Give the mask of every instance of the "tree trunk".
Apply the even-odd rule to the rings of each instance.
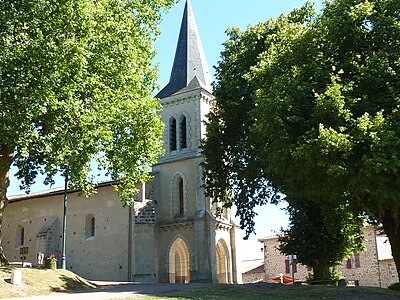
[[[389,240],[391,247],[392,253],[396,267],[399,280],[400,278],[400,208],[399,208],[385,210],[383,217],[382,224],[383,222],[383,228]]]
[[[11,149],[2,146],[0,149],[0,266],[8,264],[8,261],[4,254],[2,243],[3,241],[3,230],[2,232],[3,224],[3,213],[5,208],[8,203],[8,199],[6,195],[7,193],[7,189],[9,185],[9,170],[13,160],[13,152]]]
[[[328,264],[319,263],[319,264],[313,266],[313,274],[314,272],[313,280],[320,281],[330,280],[330,268]]]

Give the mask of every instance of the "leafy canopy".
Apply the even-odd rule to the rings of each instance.
[[[257,122],[253,112],[258,105],[256,98],[256,89],[247,77],[249,73],[259,62],[264,52],[269,51],[278,53],[282,43],[288,42],[306,30],[307,26],[315,12],[312,4],[308,4],[302,8],[295,10],[287,16],[281,15],[275,20],[271,19],[263,23],[250,26],[243,32],[236,28],[229,29],[227,33],[230,38],[224,44],[224,49],[221,53],[221,60],[216,68],[216,81],[214,88],[216,103],[208,117],[207,128],[207,138],[203,143],[203,147],[206,189],[209,195],[216,201],[224,203],[229,206],[234,202],[237,207],[241,225],[249,235],[254,229],[254,206],[265,204],[270,199],[273,203],[279,200],[278,192],[283,190],[277,186],[271,187],[271,177],[265,173],[265,164],[260,155],[260,150],[259,146],[263,141],[264,136],[255,135],[252,128]],[[233,195],[233,201],[228,194],[228,193]]]
[[[252,70],[249,79],[257,91],[256,96],[259,105],[253,112],[258,121],[253,128],[253,134],[262,135],[262,157],[270,166],[269,172],[278,175],[280,181],[285,183],[285,188],[299,191],[310,198],[336,201],[350,192],[355,204],[359,205],[371,215],[381,219],[385,207],[398,207],[400,203],[393,188],[399,180],[397,173],[400,162],[397,157],[399,138],[398,125],[399,91],[399,12],[400,6],[397,1],[343,1],[328,2],[322,13],[304,33],[277,53],[265,52]],[[281,167],[288,164],[288,168]]]
[[[242,218],[241,225],[251,232],[253,227],[254,206],[272,200],[275,190],[299,198],[311,199],[327,211],[343,206],[347,207],[356,213],[363,212],[381,223],[391,243],[393,255],[400,275],[400,156],[400,114],[400,2],[396,0],[334,0],[325,3],[325,7],[319,15],[313,14],[309,4],[291,14],[250,27],[244,32],[232,29],[217,70],[216,96],[217,102],[208,122],[210,134],[204,146],[207,191],[217,200],[238,205],[238,213]],[[225,197],[227,188],[233,189],[233,200]]]
[[[79,0],[54,1],[36,0],[31,1],[0,1],[0,99],[1,103],[0,118],[0,174],[3,182],[12,163],[18,168],[17,177],[22,180],[22,187],[28,191],[38,173],[47,174],[45,183],[52,183],[55,174],[68,168],[71,181],[75,187],[87,189],[92,180],[88,175],[91,169],[91,160],[96,159],[100,169],[106,169],[113,179],[121,179],[121,195],[127,204],[136,182],[146,180],[150,167],[160,155],[162,124],[157,114],[160,108],[158,101],[151,96],[156,83],[157,73],[151,62],[155,54],[152,44],[158,34],[158,25],[161,19],[161,12],[172,6],[173,0],[101,0],[97,1]],[[1,194],[5,195],[7,185],[1,184]]]

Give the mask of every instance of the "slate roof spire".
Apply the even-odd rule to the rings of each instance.
[[[209,92],[212,92],[211,84],[212,80],[198,31],[191,5],[189,0],[187,0],[185,6],[177,46],[169,83],[155,96],[158,98],[165,98],[189,86],[192,87],[201,87]]]

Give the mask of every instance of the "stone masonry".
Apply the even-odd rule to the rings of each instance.
[[[366,226],[363,230],[365,241],[366,251],[354,255],[336,268],[341,271],[345,279],[351,283],[357,285],[367,286],[386,287],[398,281],[397,274],[393,258],[379,259],[378,244],[379,238],[374,227],[370,226]],[[287,257],[281,254],[277,249],[279,245],[277,235],[268,237],[259,240],[264,244],[264,266],[265,278],[278,275],[281,273],[288,276],[292,276],[290,272],[286,272]],[[305,266],[297,263],[297,270],[295,274],[295,279],[304,281],[312,271]],[[387,243],[386,247],[391,246]]]

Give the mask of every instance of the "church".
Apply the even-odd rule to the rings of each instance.
[[[203,122],[213,101],[211,78],[191,6],[187,0],[184,11],[174,60],[169,83],[157,95],[163,108],[160,114],[165,126],[163,137],[165,153],[153,167],[153,180],[145,185],[138,186],[140,192],[135,197],[134,207],[123,207],[113,187],[114,181],[98,182],[96,194],[86,200],[78,191],[68,190],[66,244],[66,268],[83,277],[94,280],[183,283],[198,282],[241,283],[241,274],[235,241],[241,238],[231,210],[223,208],[221,216],[216,216],[217,207],[205,194],[203,183],[202,157],[200,149],[200,141],[206,134]],[[21,257],[35,267],[37,253],[44,253],[46,257],[54,253],[58,260],[58,267],[61,266],[64,188],[56,188],[28,194],[11,196],[4,213],[3,226],[3,245],[6,256],[12,262],[21,261]]]

